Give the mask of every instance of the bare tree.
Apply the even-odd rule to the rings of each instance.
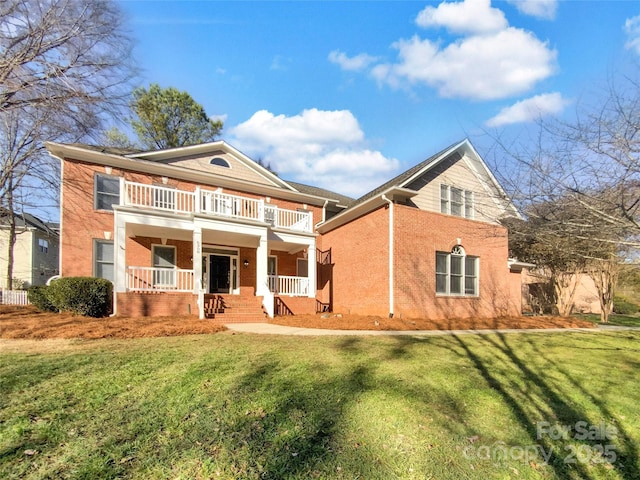
[[[12,219],[15,212],[40,202],[40,197],[47,192],[57,197],[58,167],[45,152],[42,142],[46,140],[75,142],[95,134],[107,118],[116,114],[126,103],[134,70],[130,61],[131,42],[124,27],[120,11],[111,0],[6,0],[0,4],[0,161],[2,167],[0,178],[0,206],[4,207]],[[7,286],[11,286],[13,249],[15,242],[15,224],[9,239],[8,253]]]
[[[589,272],[597,286],[602,308],[602,321],[606,321],[611,307],[615,285],[616,271],[614,267],[628,251],[640,249],[640,83],[637,78],[626,76],[611,81],[605,90],[588,101],[583,100],[578,104],[574,121],[547,120],[538,122],[534,137],[522,138],[510,141],[499,135],[492,135],[495,140],[494,155],[504,161],[496,171],[503,173],[500,179],[518,205],[535,224],[546,232],[546,240],[551,247],[557,239],[564,239],[566,253],[584,262],[582,269]],[[561,215],[549,215],[548,205],[554,205],[564,211]],[[580,248],[574,249],[575,242],[580,242]]]

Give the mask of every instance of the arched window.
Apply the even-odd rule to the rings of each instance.
[[[474,296],[478,296],[478,283],[479,261],[478,257],[466,255],[464,248],[460,244],[453,247],[450,253],[444,252],[436,252],[436,293],[444,295]]]
[[[230,164],[224,159],[220,157],[213,157],[215,158],[211,159],[210,164],[213,165],[222,167],[226,168],[230,168]]]

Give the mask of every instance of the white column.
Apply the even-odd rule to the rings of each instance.
[[[203,296],[201,295],[202,285],[202,229],[198,226],[194,226],[193,235],[192,266],[194,278],[194,292],[198,297],[198,302],[199,318],[204,319],[204,305]]]
[[[316,298],[316,245],[315,238],[313,238],[310,243],[308,249],[308,253],[307,257],[308,261],[308,281],[309,285],[308,298]]]
[[[113,236],[114,242],[114,289],[113,302],[114,300],[113,310],[114,314],[117,314],[117,296],[119,292],[125,292],[126,290],[127,276],[126,267],[126,252],[125,248],[126,244],[126,224],[117,210],[114,210],[114,232]]]
[[[268,286],[267,282],[268,278],[268,250],[267,232],[266,228],[260,238],[256,253],[256,296],[264,296],[268,291]]]

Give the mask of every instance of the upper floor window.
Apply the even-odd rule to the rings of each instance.
[[[474,196],[473,192],[450,186],[445,184],[440,184],[440,195],[441,213],[449,214],[466,218],[474,218]]]
[[[43,253],[47,254],[48,252],[49,245],[48,240],[44,239],[38,239],[38,247],[40,252]]]
[[[474,256],[467,256],[462,246],[456,245],[450,253],[444,252],[436,252],[436,293],[447,295],[474,296],[478,296],[478,286],[479,258]]]
[[[95,209],[100,210],[112,210],[114,205],[119,205],[119,194],[120,184],[119,177],[108,176],[106,175],[97,174],[95,177],[95,183],[94,187],[95,193]]]
[[[230,168],[230,164],[224,159],[220,157],[214,157],[210,162],[211,165],[222,166],[220,167]]]

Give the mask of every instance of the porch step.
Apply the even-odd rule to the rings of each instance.
[[[253,322],[265,321],[267,316],[262,307],[262,297],[212,294],[206,294],[204,300],[204,304],[205,318],[228,323]]]

